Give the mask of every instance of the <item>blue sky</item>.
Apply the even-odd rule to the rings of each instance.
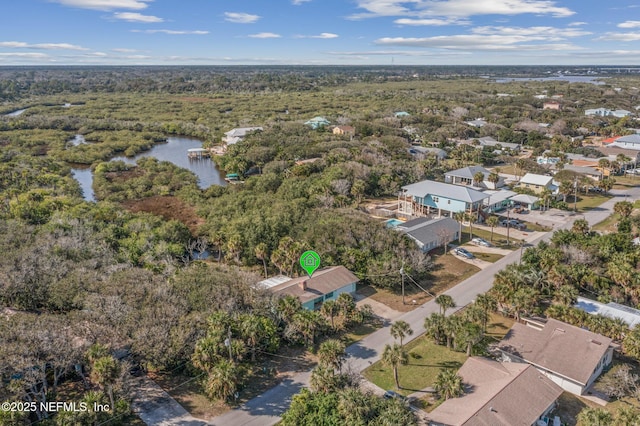
[[[0,22],[0,65],[94,64],[167,65],[308,64],[367,65],[371,64],[424,65],[468,64],[489,65],[619,64],[640,66],[640,6],[636,0],[597,1],[591,0],[209,0],[4,0]]]

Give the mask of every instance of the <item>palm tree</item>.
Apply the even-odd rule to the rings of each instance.
[[[311,389],[317,392],[327,393],[335,390],[339,377],[340,376],[336,376],[332,368],[325,367],[321,366],[316,366],[312,371],[310,379],[310,385]]]
[[[358,389],[348,388],[341,392],[338,404],[338,410],[342,417],[346,420],[345,424],[354,425],[365,425],[370,423],[376,413],[366,395]]]
[[[446,315],[446,310],[450,308],[455,308],[456,306],[454,299],[449,295],[445,294],[442,294],[435,298],[435,303],[439,305],[440,309],[440,313],[443,315]]]
[[[216,232],[212,232],[209,236],[210,241],[217,247],[217,261],[220,262],[225,241],[225,239],[222,233],[218,231],[214,231]]]
[[[227,401],[235,394],[239,380],[239,371],[235,364],[225,359],[222,359],[212,368],[205,382],[204,388],[205,392],[209,398]]]
[[[302,310],[302,306],[300,301],[297,297],[290,295],[286,295],[278,300],[277,310],[281,318],[285,319],[288,322],[290,322],[296,313]]]
[[[462,223],[464,222],[465,218],[465,212],[457,212],[453,214],[453,218],[457,221],[459,222],[459,237],[458,241],[460,245],[461,244],[462,234]]]
[[[455,338],[456,345],[457,349],[466,346],[466,355],[471,357],[473,346],[482,341],[484,334],[481,326],[477,324],[473,323],[468,323],[461,327],[458,331]]]
[[[401,388],[399,383],[398,372],[398,367],[401,365],[406,365],[408,362],[408,357],[407,353],[401,345],[395,344],[392,346],[387,344],[382,355],[382,361],[393,368],[394,378],[396,386],[399,390]]]
[[[551,200],[552,196],[552,192],[549,188],[545,187],[543,189],[540,194],[540,198],[542,199],[543,208],[544,210],[548,210],[549,208],[549,204]]]
[[[320,344],[318,352],[319,362],[320,366],[327,368],[331,368],[335,370],[341,371],[342,366],[346,358],[345,345],[340,340],[334,339],[329,339]]]
[[[633,205],[631,202],[627,201],[623,201],[619,202],[616,202],[613,209],[615,213],[617,213],[623,218],[628,218],[631,214],[633,210]]]
[[[612,189],[614,184],[615,184],[615,179],[613,178],[605,178],[598,182],[598,187],[600,188],[604,191],[605,195],[609,192],[608,191]]]
[[[437,376],[434,385],[434,389],[438,392],[440,396],[446,400],[454,397],[458,397],[464,394],[464,385],[461,377],[452,369],[446,369],[440,371]]]
[[[226,246],[229,255],[233,257],[236,263],[240,263],[240,255],[242,251],[241,238],[239,235],[232,235],[227,242]]]
[[[427,317],[424,322],[425,334],[433,339],[436,344],[442,344],[442,341],[445,335],[445,326],[446,318],[444,315],[436,313],[432,313],[431,316]]]
[[[567,197],[574,189],[573,184],[569,181],[562,181],[560,186],[559,191],[563,196],[563,202],[566,202]]]
[[[611,413],[603,408],[599,408],[585,407],[579,414],[577,418],[580,424],[587,426],[611,426],[613,419]]]
[[[473,181],[475,185],[475,186],[480,187],[485,178],[484,173],[483,173],[479,171],[473,175]]]
[[[589,233],[590,227],[589,223],[587,220],[583,219],[576,219],[573,224],[571,231],[577,234],[584,235],[588,234]]]
[[[465,212],[464,215],[465,220],[469,222],[469,238],[472,239],[473,237],[473,225],[474,217],[473,213],[469,213]]]
[[[273,337],[276,327],[269,318],[249,313],[240,316],[239,320],[241,333],[251,350],[251,361],[255,362],[256,353],[261,343]]]
[[[487,179],[493,186],[492,190],[493,189],[496,189],[498,184],[500,180],[500,176],[495,172],[491,172],[493,173],[490,173]]]
[[[268,277],[266,260],[268,257],[268,248],[266,244],[262,242],[258,244],[257,244],[255,248],[255,257],[262,261],[264,268],[265,278],[267,278]]]
[[[607,273],[612,281],[624,288],[625,300],[628,296],[628,293],[636,275],[633,266],[627,262],[620,256],[615,256],[607,265]]]
[[[443,324],[443,328],[446,339],[446,344],[447,348],[451,349],[459,330],[463,327],[464,323],[464,319],[460,316],[453,315],[446,318]]]
[[[493,242],[494,229],[499,223],[499,218],[496,216],[490,216],[487,220],[487,225],[491,227],[491,234],[490,241]]]
[[[104,356],[97,359],[93,362],[91,373],[91,379],[103,389],[107,392],[111,403],[111,407],[115,407],[115,403],[113,393],[113,386],[119,377],[121,372],[120,363],[110,355],[108,356]]]
[[[321,305],[320,312],[324,315],[329,318],[331,327],[333,329],[335,329],[334,319],[338,311],[338,307],[335,300],[327,300]]]
[[[497,309],[497,302],[495,298],[489,293],[484,293],[486,294],[481,294],[477,295],[474,305],[481,309],[485,312],[485,319],[482,323],[483,331],[486,331],[487,323],[489,318],[489,314]]]
[[[408,323],[402,320],[399,320],[392,324],[390,331],[391,336],[395,339],[400,339],[400,346],[403,346],[403,338],[406,336],[410,336],[414,333],[412,329]]]

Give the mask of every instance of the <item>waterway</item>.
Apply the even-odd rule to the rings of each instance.
[[[579,76],[569,75],[571,76],[557,75],[559,76],[537,77],[528,77],[500,78],[495,80],[496,83],[524,82],[531,81],[537,81],[541,82],[550,81],[555,81],[573,83],[588,83],[596,85],[602,85],[606,83],[602,79],[607,77],[595,76]]]
[[[222,186],[226,185],[224,177],[217,168],[216,164],[209,158],[197,159],[189,159],[187,156],[187,150],[193,148],[202,148],[202,141],[193,138],[181,137],[168,137],[166,143],[156,144],[149,150],[132,157],[115,157],[110,161],[122,161],[129,164],[135,164],[138,159],[145,157],[154,157],[161,161],[169,161],[177,166],[192,171],[198,178],[198,185],[201,189],[205,189],[213,185],[218,185]],[[85,200],[90,201],[95,201],[92,185],[93,181],[93,173],[90,168],[72,168],[73,175],[80,184]],[[84,138],[80,135],[69,141],[74,145],[85,143]]]
[[[15,117],[19,116],[25,112],[26,111],[26,107],[25,109],[21,109],[5,114],[5,116],[10,117]]]

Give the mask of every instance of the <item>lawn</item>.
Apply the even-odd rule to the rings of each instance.
[[[616,213],[614,213],[608,217],[604,220],[593,226],[591,230],[602,232],[616,232],[617,230],[615,226],[619,221],[621,217]]]
[[[587,211],[599,206],[610,199],[611,197],[610,195],[594,194],[585,195],[581,193],[578,198],[578,202],[577,205],[578,211]],[[567,203],[572,210],[575,204],[572,201],[571,203]]]
[[[482,238],[490,242],[494,246],[498,248],[512,249],[514,247],[506,245],[506,237],[496,232],[493,233],[493,241],[491,241],[491,231],[479,228],[473,226],[473,236]],[[472,239],[469,237],[469,227],[463,225],[463,235],[462,242],[463,244],[468,242]],[[453,243],[457,244],[459,240],[455,240]]]
[[[450,368],[459,369],[467,358],[465,353],[452,351],[443,346],[437,345],[423,335],[405,346],[409,355],[408,364],[399,367],[398,372],[401,388],[397,392],[405,396],[428,387],[432,387],[439,372],[443,369]],[[383,389],[396,389],[392,369],[380,361],[363,371],[363,375],[370,381]]]
[[[424,288],[432,294],[427,294],[420,289],[409,279],[405,279],[405,304],[403,304],[401,292],[400,288],[394,289],[374,288],[370,286],[365,286],[358,289],[358,293],[362,294],[395,310],[403,312],[410,311],[421,305],[431,299],[433,294],[438,294],[454,286],[478,272],[479,268],[463,261],[450,254],[442,255],[443,248],[439,248],[433,250],[430,254],[434,263],[434,267],[429,273],[429,277],[418,284]]]
[[[494,263],[504,257],[505,256],[500,254],[494,253],[472,252],[476,258],[487,262]]]
[[[640,185],[640,177],[626,175],[628,176],[614,176],[615,182],[613,189],[629,189],[627,188]]]
[[[374,319],[366,323],[357,325],[353,327],[347,332],[346,332],[341,336],[341,340],[348,346],[362,339],[368,335],[376,331],[383,326],[382,321]]]
[[[498,341],[502,339],[513,325],[515,322],[514,318],[504,316],[500,314],[496,313],[491,313],[490,318],[487,324],[486,336],[490,337]]]

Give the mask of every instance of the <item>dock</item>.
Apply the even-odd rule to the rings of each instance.
[[[208,150],[204,148],[191,148],[193,149],[188,149],[187,154],[188,158],[191,159],[197,159],[210,158],[211,154],[212,153]]]

